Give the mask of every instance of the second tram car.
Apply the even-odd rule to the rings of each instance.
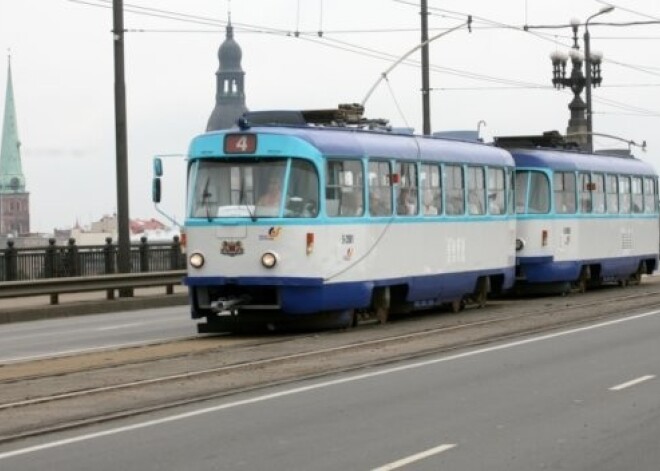
[[[516,164],[517,262],[517,292],[559,291],[564,293],[573,288],[583,292],[587,287],[607,282],[638,283],[642,274],[653,272],[657,268],[659,245],[658,191],[658,178],[651,165],[629,155],[608,155],[539,147],[534,148],[516,147],[516,142],[502,144],[511,152]]]
[[[336,327],[351,325],[357,314],[372,313],[384,322],[388,314],[447,304],[458,310],[468,298],[483,304],[487,292],[505,290],[513,286],[515,270],[515,221],[512,178],[515,164],[508,151],[487,145],[325,124],[351,121],[349,114],[342,110],[266,114],[265,124],[258,124],[259,114],[248,116],[240,128],[207,133],[193,139],[188,158],[188,199],[185,227],[188,263],[187,277],[193,318],[206,320],[198,326],[200,332],[227,331],[254,322],[271,328],[302,325]],[[367,126],[360,116],[356,121]]]

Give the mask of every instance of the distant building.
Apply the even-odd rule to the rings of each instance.
[[[9,57],[8,64],[7,83],[5,99],[5,106],[2,133],[2,141],[0,151],[0,235],[10,234],[15,235],[30,234],[29,198],[29,194],[26,190],[25,178],[22,171],[20,148],[21,144],[18,135],[11,69],[11,61]]]
[[[216,99],[215,106],[208,121],[206,130],[210,131],[230,128],[236,124],[237,119],[247,111],[245,101],[244,78],[245,74],[241,66],[242,52],[240,47],[234,39],[233,28],[230,17],[226,30],[226,39],[218,49],[219,68],[216,73]]]
[[[168,230],[169,228],[159,221],[153,218],[149,219],[134,219],[130,221],[130,231],[132,235],[146,235],[156,233],[161,233]]]
[[[63,236],[74,238],[77,245],[104,245],[108,237],[112,239],[115,244],[117,241],[117,216],[116,215],[105,215],[97,221],[92,222],[88,228],[83,228],[77,221],[73,228],[67,231],[59,229],[54,230],[59,239]],[[129,220],[130,238],[132,242],[139,242],[142,237],[147,237],[148,241],[153,242],[160,242],[171,241],[175,235],[179,235],[179,231],[175,228],[170,228],[154,218],[148,219],[142,219],[138,218]]]

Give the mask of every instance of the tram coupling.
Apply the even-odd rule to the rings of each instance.
[[[236,308],[241,305],[246,304],[250,301],[250,296],[233,296],[225,298],[221,298],[215,301],[211,302],[211,310],[215,313],[219,313],[229,311]]]

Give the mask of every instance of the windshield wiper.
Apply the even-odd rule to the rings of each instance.
[[[202,204],[204,204],[206,212],[208,222],[212,222],[212,218],[209,203],[209,199],[212,195],[208,191],[209,186],[210,182],[210,177],[207,177],[207,178],[202,195]]]
[[[247,211],[252,222],[256,222],[257,220],[256,214],[250,209],[250,205],[247,202],[245,187],[244,182],[244,178],[241,178],[239,191],[240,195],[239,200],[239,204],[243,204]]]

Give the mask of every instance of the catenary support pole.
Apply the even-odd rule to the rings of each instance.
[[[113,0],[113,33],[115,80],[115,114],[117,199],[118,262],[117,267],[119,273],[130,273],[130,267],[129,201],[128,178],[127,137],[125,80],[124,63],[124,34],[123,11],[123,0]],[[134,294],[132,289],[121,289],[119,297],[130,297]]]

